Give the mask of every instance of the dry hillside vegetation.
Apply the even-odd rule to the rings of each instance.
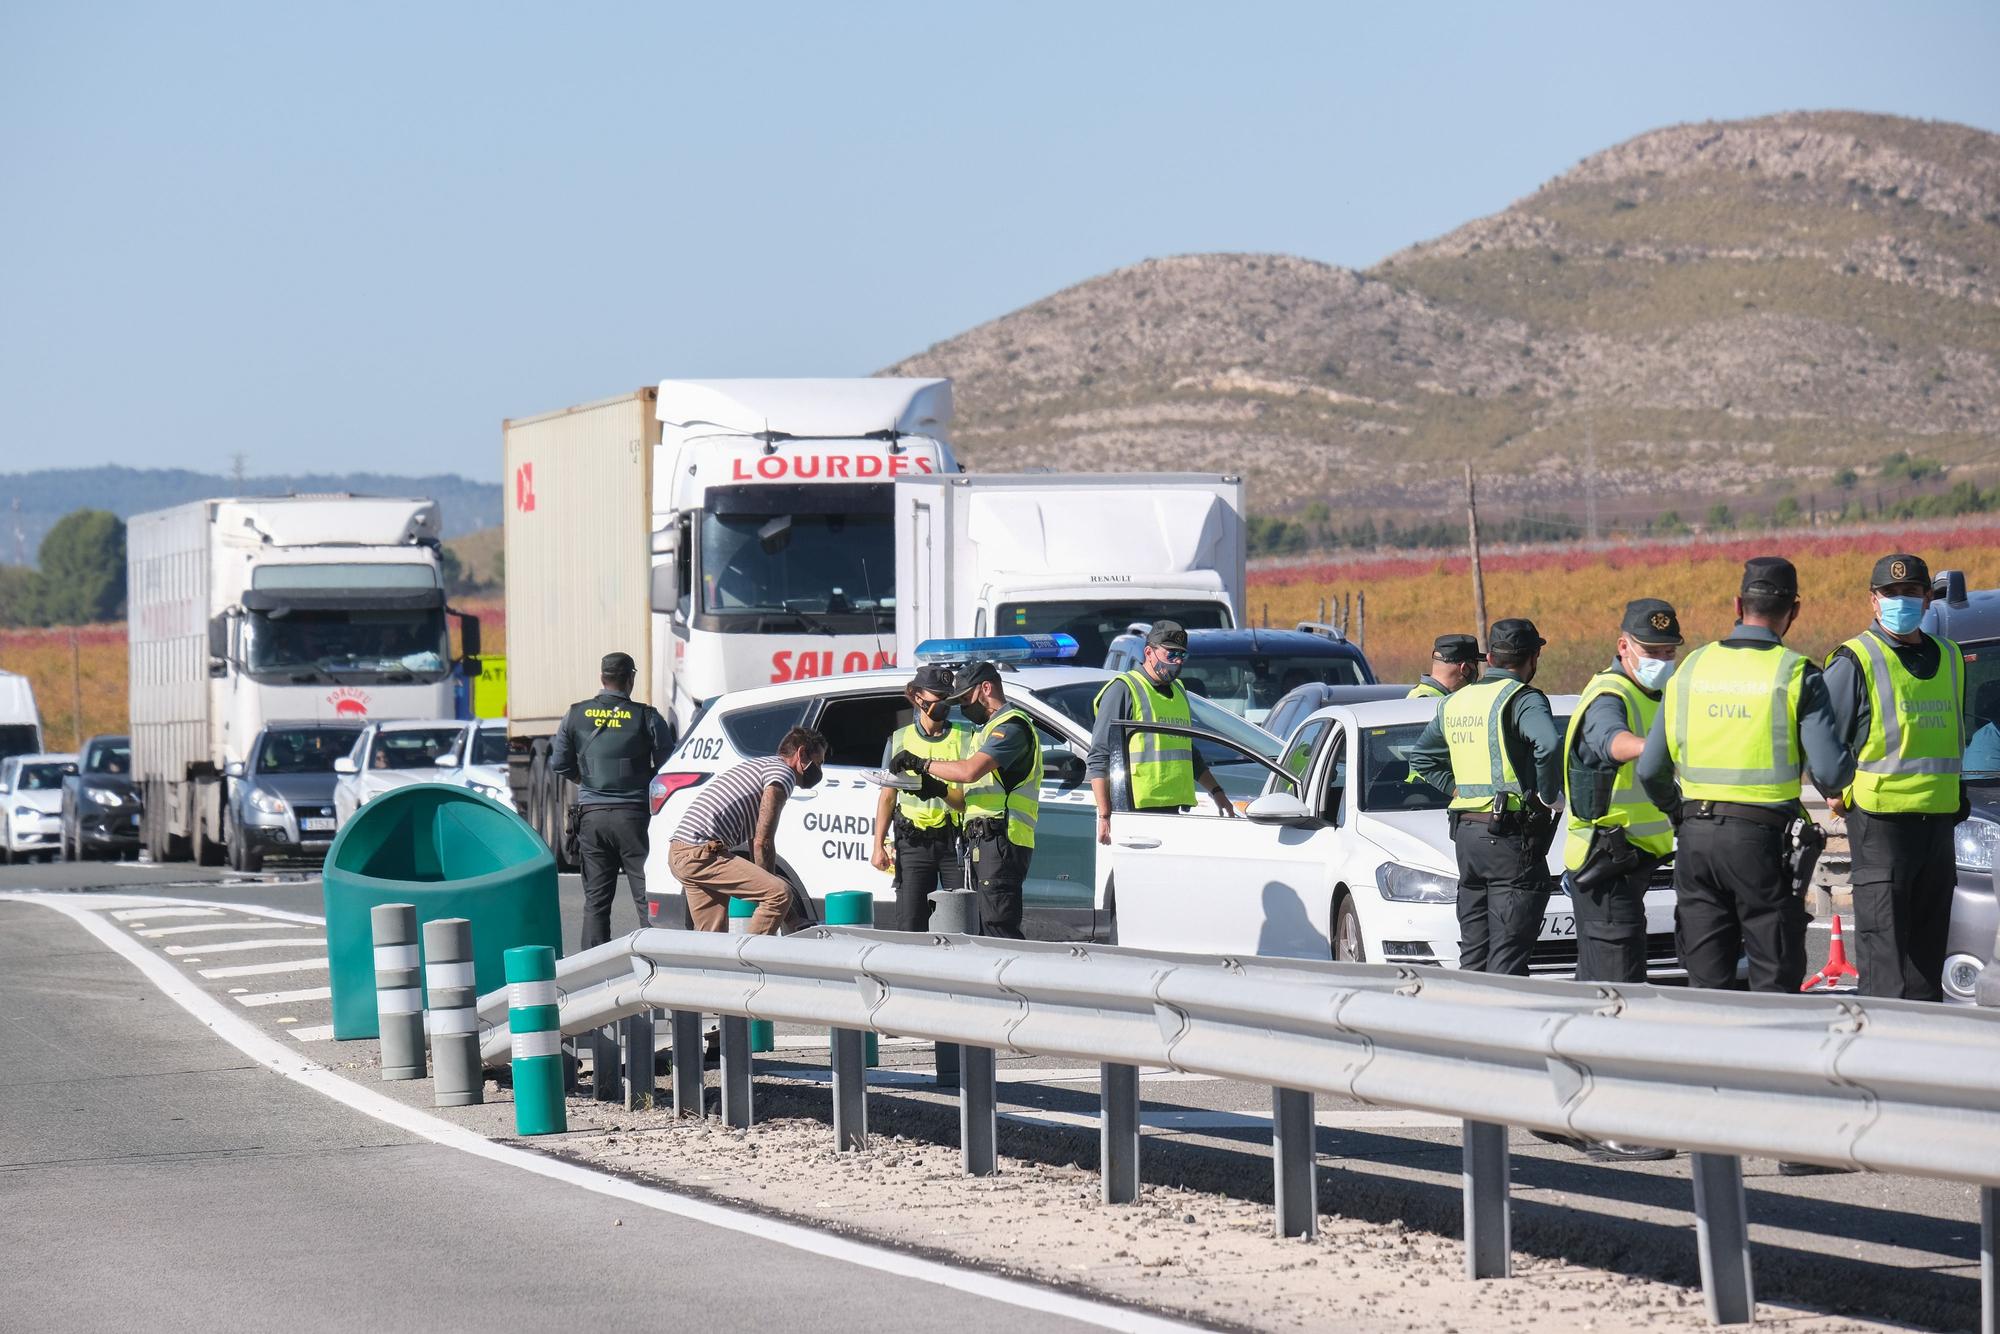
[[[1507,210],[1400,253],[1364,274],[1290,256],[1202,255],[1149,260],[1078,285],[922,352],[889,372],[950,375],[958,382],[960,450],[976,470],[1208,468],[1246,473],[1260,511],[1324,498],[1339,519],[1394,512],[1428,516],[1456,503],[1459,461],[1475,462],[1496,505],[1561,510],[1580,504],[1585,440],[1595,444],[1597,488],[1607,516],[1699,507],[1720,496],[1753,511],[1790,492],[1837,504],[1832,475],[1850,466],[1862,474],[1898,449],[1988,481],[2000,470],[2000,136],[1964,127],[1848,113],[1804,113],[1656,131],[1592,157]]]

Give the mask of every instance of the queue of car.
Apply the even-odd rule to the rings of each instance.
[[[0,762],[0,863],[56,859],[61,838],[63,778],[77,771],[79,758],[73,754],[51,753],[28,753],[9,756]]]

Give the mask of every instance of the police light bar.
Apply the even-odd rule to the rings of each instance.
[[[914,655],[919,662],[945,662],[986,661],[1004,663],[1066,660],[1075,656],[1079,646],[1073,636],[1061,633],[925,640],[917,645]]]

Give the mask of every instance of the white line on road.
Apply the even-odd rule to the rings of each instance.
[[[240,965],[198,970],[200,977],[211,979],[230,978],[327,969],[329,965],[328,957],[320,957],[249,965]]]
[[[271,939],[260,939],[182,946],[164,946],[166,954],[174,955],[205,954],[211,953],[233,952],[282,947],[311,946],[325,946],[326,940],[320,937],[287,937]]]
[[[152,918],[170,918],[204,916],[222,916],[221,909],[206,907],[164,907],[130,908],[113,911],[110,916],[122,921],[142,920]]]
[[[333,1037],[334,1030],[332,1025],[324,1025],[295,1028],[288,1030],[288,1035],[295,1040],[301,1042],[314,1042],[328,1040]]]
[[[295,924],[279,922],[247,922],[223,920],[189,925],[142,929],[135,933],[141,936],[151,938],[215,931],[265,931],[296,930]]]
[[[331,987],[317,987],[292,990],[240,995],[233,997],[240,1004],[247,1007],[257,1007],[293,1001],[327,999],[331,996]]]
[[[89,909],[47,895],[1,895],[35,903],[65,914],[135,966],[167,996],[240,1051],[278,1073],[362,1113],[436,1143],[642,1207],[866,1268],[1109,1329],[1146,1332],[1191,1331],[1197,1327],[1150,1313],[1111,1306],[1002,1277],[953,1266],[619,1178],[580,1165],[486,1139],[473,1131],[399,1102],[337,1074],[273,1038],[191,982],[183,973]]]

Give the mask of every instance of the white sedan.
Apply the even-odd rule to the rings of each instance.
[[[1119,810],[1113,814],[1110,866],[1119,944],[1161,950],[1451,966],[1458,964],[1457,875],[1443,793],[1410,778],[1405,756],[1436,712],[1435,700],[1396,700],[1325,707],[1309,715],[1289,738],[1281,764],[1288,777],[1273,775],[1243,821]],[[1533,975],[1568,976],[1577,958],[1575,917],[1568,896],[1558,888],[1549,901],[1529,967]],[[1658,870],[1646,898],[1649,971],[1653,979],[1682,976],[1674,946],[1671,871]],[[1559,727],[1565,726],[1578,697],[1558,695],[1551,700]],[[1552,877],[1561,874],[1561,838],[1549,854]]]
[[[0,759],[0,863],[39,857],[53,860],[60,844],[63,775],[78,771],[76,754],[30,753]]]
[[[334,807],[336,819],[342,826],[370,799],[393,788],[419,782],[455,781],[466,737],[474,724],[450,720],[408,720],[372,723],[360,733],[350,754],[335,761]]]

